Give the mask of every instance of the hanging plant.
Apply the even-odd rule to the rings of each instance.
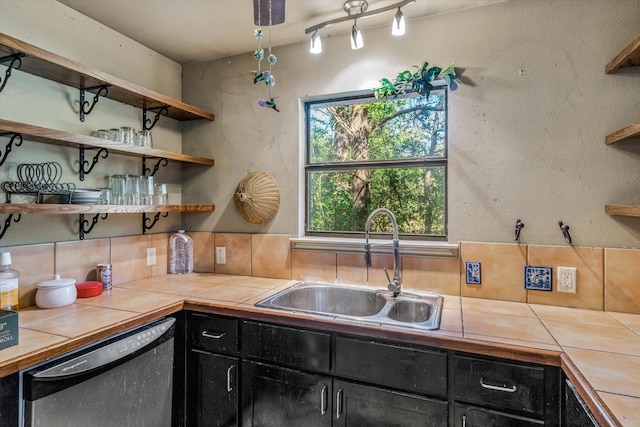
[[[437,66],[429,67],[429,63],[426,60],[422,66],[413,66],[418,69],[415,73],[405,70],[399,73],[394,81],[384,78],[380,80],[381,86],[373,89],[376,99],[382,99],[390,97],[394,98],[407,92],[415,92],[427,97],[434,88],[432,83],[440,78],[445,81],[450,90],[455,90],[460,82],[456,75],[455,69],[453,64],[443,71],[442,68]]]

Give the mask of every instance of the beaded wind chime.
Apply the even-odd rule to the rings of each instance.
[[[268,54],[267,59],[268,65],[268,69],[262,70],[262,62],[264,59],[265,52],[262,46],[262,41],[264,36],[264,32],[262,28],[262,13],[258,13],[258,20],[256,29],[254,31],[254,35],[258,42],[258,46],[254,53],[254,57],[257,61],[258,65],[258,69],[254,73],[253,81],[254,85],[260,82],[264,82],[268,88],[268,99],[258,99],[258,105],[262,107],[269,108],[279,112],[274,98],[272,94],[272,89],[275,85],[275,79],[271,69],[277,62],[277,57],[272,54],[272,48],[271,29],[273,24],[272,13],[272,0],[267,0],[268,2]],[[261,0],[257,0],[257,7],[261,12]]]

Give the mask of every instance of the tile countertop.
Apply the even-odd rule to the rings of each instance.
[[[417,331],[404,328],[365,326],[341,321],[337,323],[329,317],[258,308],[253,304],[272,294],[292,285],[297,281],[237,276],[193,273],[185,276],[165,275],[119,285],[97,297],[78,300],[70,306],[46,310],[30,307],[19,311],[19,345],[0,351],[0,377],[49,359],[117,333],[185,308],[262,320],[272,320],[308,326],[312,320],[315,327],[340,330],[463,351],[560,366],[584,396],[602,425],[640,426],[640,315],[599,311],[460,297],[445,296],[440,330],[434,331]]]

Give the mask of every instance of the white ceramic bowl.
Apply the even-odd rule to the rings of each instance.
[[[36,303],[39,308],[53,308],[65,306],[74,303],[77,297],[76,280],[69,278],[63,278],[61,279],[59,275],[55,275],[54,279],[38,283],[36,293]]]

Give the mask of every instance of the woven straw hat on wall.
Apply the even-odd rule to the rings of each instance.
[[[240,182],[236,190],[234,198],[236,207],[241,216],[247,221],[256,224],[261,224],[267,222],[273,218],[279,209],[280,199],[280,192],[276,180],[270,175],[263,172],[253,172],[244,177]]]

